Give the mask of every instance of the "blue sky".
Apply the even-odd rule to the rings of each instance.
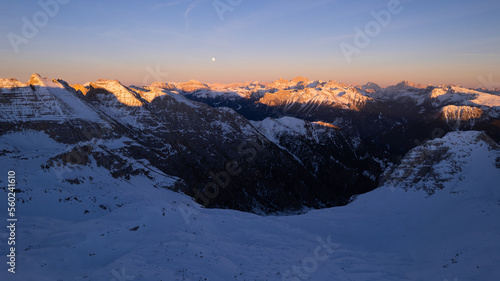
[[[183,81],[194,79],[206,82],[232,82],[255,81],[269,82],[281,77],[289,79],[301,75],[311,79],[332,80],[349,83],[374,81],[382,85],[394,84],[402,80],[436,84],[452,83],[472,87],[478,86],[482,77],[500,81],[500,0],[466,0],[418,1],[400,0],[398,8],[403,11],[391,15],[390,21],[369,37],[370,43],[360,48],[355,43],[356,27],[364,31],[367,25],[377,24],[371,12],[389,11],[388,3],[395,0],[287,0],[218,0],[229,8],[220,18],[213,0],[121,1],[68,0],[66,4],[58,4],[58,11],[43,24],[43,9],[37,1],[20,1],[3,1],[0,5],[0,77],[13,77],[25,81],[35,72],[53,78],[62,78],[71,83],[82,83],[100,78],[117,79],[126,84],[150,83],[154,80]],[[26,38],[23,34],[23,17],[33,24],[36,20],[38,14],[38,31]],[[358,49],[348,61],[340,46],[343,42]],[[24,41],[11,43],[13,36]],[[40,0],[44,3],[57,0]]]

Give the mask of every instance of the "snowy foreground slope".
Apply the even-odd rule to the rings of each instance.
[[[5,187],[8,169],[15,169],[19,188],[25,191],[18,194],[17,265],[15,275],[8,273],[3,256],[0,280],[231,280],[498,280],[500,273],[500,187],[499,151],[496,144],[478,132],[454,132],[412,150],[402,162],[402,166],[393,168],[386,175],[388,185],[358,197],[347,206],[311,211],[304,215],[290,216],[262,216],[230,210],[203,209],[186,196],[166,189],[153,188],[156,179],[138,175],[127,180],[110,176],[110,172],[91,161],[90,165],[43,170],[39,167],[54,155],[64,152],[67,148],[40,132],[26,131],[1,136],[0,166],[2,170],[1,185]],[[454,177],[420,177],[404,169],[413,161],[414,165]],[[429,154],[446,150],[446,157],[437,157],[434,161],[418,162],[418,149]],[[0,238],[3,246],[7,236],[6,231],[2,229]],[[158,182],[169,178],[157,170]],[[411,188],[410,182],[427,188]],[[2,211],[0,219],[5,222],[6,211]]]

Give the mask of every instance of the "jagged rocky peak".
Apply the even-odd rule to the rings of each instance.
[[[419,84],[409,81],[402,81],[396,85],[390,86],[389,86],[384,90],[387,92],[392,93],[390,92],[397,93],[398,93],[410,91],[416,91],[425,89],[428,87],[421,84]]]
[[[367,90],[380,91],[382,88],[377,84],[373,82],[369,82],[367,83],[361,87],[363,90]]]
[[[87,86],[86,86],[78,84],[71,85],[71,87],[77,92],[79,92],[85,96],[86,94],[87,96],[88,90],[89,92],[91,86],[90,85],[89,83]]]
[[[325,83],[324,87],[329,88],[335,89],[336,88],[346,88],[350,86],[344,83],[340,83],[334,80],[329,80],[329,81]]]
[[[464,129],[469,129],[473,127],[479,118],[483,117],[484,111],[478,107],[449,105],[442,108],[441,113],[441,118],[443,118],[451,129],[455,130]]]
[[[106,79],[98,79],[97,81],[86,84],[83,86],[90,86],[93,88],[101,88],[117,90],[129,90],[129,88],[122,84],[119,80],[113,79],[114,80]]]
[[[247,82],[238,82],[226,84],[220,83],[214,83],[210,84],[210,88],[213,90],[222,89],[222,90],[229,89],[233,89],[244,88],[248,90],[248,89],[257,88],[261,88],[266,87],[258,82],[259,81],[254,82],[250,82],[246,81]]]
[[[274,81],[274,83],[277,83],[288,84],[289,81],[288,80],[281,77],[280,78]]]
[[[307,84],[308,84],[310,80],[307,78],[300,76],[296,76],[298,77],[293,78],[290,82],[296,85],[297,86],[303,85],[301,86],[307,86]]]
[[[209,84],[209,86],[210,90],[215,91],[235,90],[242,89],[247,89],[247,90],[255,86],[253,83],[249,82],[243,82],[245,83],[238,82],[226,84],[217,82]]]
[[[258,102],[261,104],[265,104],[269,106],[278,106],[285,102],[293,95],[292,91],[288,90],[278,90],[277,92],[273,93],[266,93]]]
[[[430,98],[432,98],[435,103],[439,104],[443,104],[466,105],[470,105],[471,102],[481,107],[496,107],[500,106],[500,97],[484,92],[479,92],[475,90],[454,86],[444,87],[446,88],[441,87],[433,88],[430,92]]]
[[[464,132],[458,131],[446,134],[443,138],[439,138],[429,141],[424,144],[413,149],[406,154],[399,165],[387,169],[384,173],[382,181],[383,185],[395,188],[402,188],[406,190],[424,190],[427,194],[432,195],[438,190],[454,185],[454,180],[460,180],[461,173],[474,168],[473,160],[485,151],[496,151],[496,155],[500,157],[500,149],[498,144],[483,132],[473,131]],[[493,157],[487,161],[491,161],[491,165],[495,165],[495,159]]]
[[[283,78],[279,78],[279,79],[273,82],[268,85],[268,88],[275,89],[284,89],[290,86],[290,81],[287,80]]]
[[[50,79],[46,77],[43,77],[39,74],[34,73],[31,77],[27,84],[30,86],[48,87],[53,88],[64,88],[68,90],[71,88],[67,82],[62,79]]]
[[[7,78],[9,79],[0,78],[0,90],[3,88],[7,89],[11,89],[15,88],[24,87],[27,85],[14,78]]]
[[[421,84],[410,81],[405,80],[403,81],[402,81],[395,86],[400,87],[404,87],[408,88],[410,87],[414,88],[425,89],[426,87],[426,86]]]
[[[171,90],[169,91],[175,90],[175,85],[169,83],[161,82],[155,82],[150,85],[150,88],[157,88],[167,90]]]
[[[447,93],[447,90],[442,88],[443,87],[437,87],[433,89],[432,90],[430,93],[430,97],[433,98],[438,98],[438,97],[443,95]]]
[[[370,97],[361,93],[359,89],[351,86],[345,90],[345,92],[341,97],[341,98],[344,102],[344,103],[348,104],[350,109],[353,110],[358,111],[362,109],[362,107],[369,101],[374,99]]]
[[[45,80],[47,80],[47,77],[43,78],[42,78],[40,74],[35,73],[34,75],[33,73],[28,83],[31,86],[45,86],[44,81]]]
[[[57,78],[59,79],[54,79],[51,81],[55,84],[59,84],[59,85],[67,90],[69,90],[73,89],[69,83],[62,79],[61,79]]]
[[[289,89],[302,89],[306,87],[314,88],[318,86],[320,84],[319,81],[312,81],[305,77],[299,76],[298,76],[289,81],[283,78],[279,78],[279,79],[271,83],[266,86],[268,89],[276,89],[280,90]]]
[[[291,86],[297,88],[295,89],[311,88],[315,88],[320,87],[325,83],[319,80],[315,81],[312,81],[306,77],[298,76],[291,80],[290,83],[292,84]]]
[[[94,82],[91,82],[91,84],[97,84],[101,85],[106,84],[117,84],[122,85],[122,84],[119,80],[115,79],[110,79],[98,78],[100,79],[96,79],[98,80]]]
[[[318,81],[310,81],[306,83],[305,87],[312,88],[316,88],[321,89],[326,83],[320,80],[316,80]]]
[[[116,80],[100,79],[96,80],[98,81],[87,83],[83,85],[91,90],[96,89],[104,89],[110,92],[121,91],[125,90],[128,91],[127,87],[123,85],[120,81]]]
[[[467,120],[480,118],[484,112],[480,108],[468,106],[461,106],[450,105],[443,107],[441,111],[443,114],[447,119],[460,120]]]
[[[143,99],[149,103],[153,102],[156,98],[163,96],[165,96],[175,94],[179,94],[177,93],[175,85],[174,85],[170,83],[159,82],[155,82],[150,85],[151,86],[139,88],[134,88],[136,93]]]
[[[186,92],[190,92],[201,89],[209,89],[208,85],[204,83],[195,80],[191,80],[188,82],[179,84],[180,89]]]
[[[95,82],[92,82],[85,86],[89,88],[86,95],[93,99],[101,100],[104,99],[110,101],[108,94],[114,96],[121,104],[135,107],[144,105],[140,98],[139,94],[135,92],[131,89],[123,85],[120,81],[116,80],[99,79]]]
[[[190,80],[189,82],[181,83],[177,85],[177,88],[183,91],[184,92],[192,92],[203,89],[209,89],[209,86],[206,84],[196,80]]]
[[[206,84],[194,79],[192,79],[189,81],[181,84],[186,85],[191,85],[200,86],[207,87],[207,85]]]

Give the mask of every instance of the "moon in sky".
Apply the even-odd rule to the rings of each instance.
[[[212,60],[214,63],[216,59],[213,57]]]

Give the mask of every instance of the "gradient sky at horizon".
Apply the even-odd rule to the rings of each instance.
[[[82,83],[100,78],[117,79],[126,85],[150,83],[156,80],[181,82],[193,79],[209,83],[218,82],[222,83],[252,81],[270,82],[281,77],[289,79],[299,75],[315,80],[335,80],[339,82],[363,84],[372,81],[384,86],[407,80],[425,84],[457,84],[469,87],[499,85],[491,82],[500,81],[500,0],[464,0],[420,1],[400,0],[402,12],[393,15],[388,27],[382,27],[380,33],[348,63],[340,48],[342,42],[353,45],[356,26],[362,29],[375,18],[370,14],[387,8],[388,0],[244,0],[231,11],[224,12],[222,21],[213,5],[214,0],[124,1],[69,0],[68,4],[60,5],[59,10],[26,44],[21,43],[17,54],[7,36],[12,33],[22,36],[23,16],[33,22],[33,15],[43,10],[36,0],[2,1],[0,5],[0,77],[27,81],[33,72],[52,78],[61,78],[71,83]],[[219,0],[226,4],[232,0]]]

